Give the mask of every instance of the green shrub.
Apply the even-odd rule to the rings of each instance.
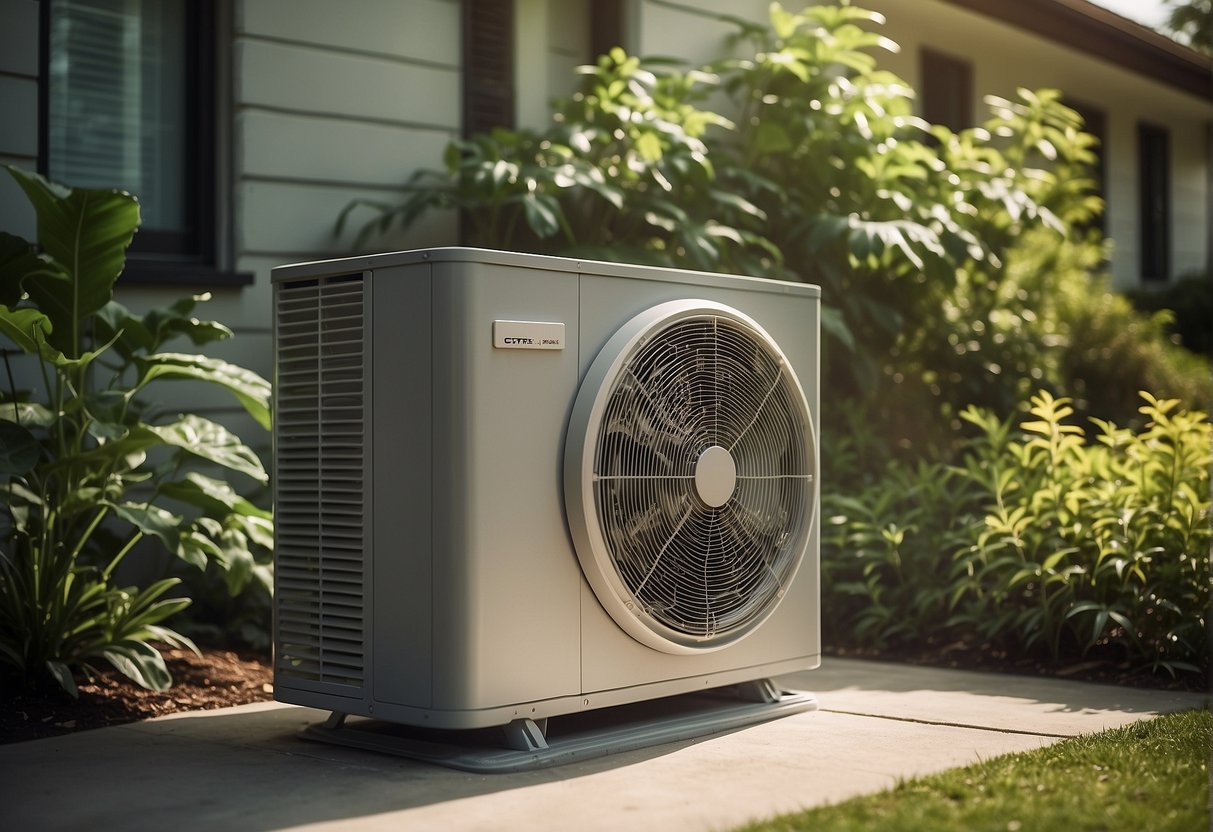
[[[1149,314],[1165,310],[1173,317],[1167,320],[1167,331],[1177,338],[1184,348],[1208,358],[1213,358],[1213,328],[1210,324],[1213,319],[1213,276],[1205,273],[1190,275],[1160,287],[1148,287],[1131,291],[1127,294],[1136,309]]]
[[[1105,281],[1097,280],[1094,285],[1072,286],[1058,295],[1060,306],[1059,316],[1066,339],[1066,348],[1062,355],[1060,388],[1072,396],[1078,408],[1084,412],[1123,423],[1137,422],[1135,390],[1148,389],[1162,397],[1179,399],[1186,407],[1213,410],[1213,374],[1206,358],[1176,346],[1168,332],[1173,314],[1164,309],[1150,315],[1137,311],[1127,298],[1110,290]]]
[[[990,118],[979,128],[954,133],[913,116],[913,87],[879,66],[878,55],[898,47],[878,32],[881,16],[854,6],[813,5],[795,14],[774,3],[766,25],[728,18],[738,29],[730,56],[693,71],[612,51],[587,68],[578,94],[557,104],[551,123],[540,131],[498,130],[449,145],[444,168],[416,173],[403,203],[355,201],[342,212],[337,231],[369,209],[378,214],[363,226],[358,245],[432,210],[458,211],[470,244],[572,256],[605,258],[808,281],[823,285],[824,379],[834,394],[859,402],[894,446],[921,450],[950,441],[962,406],[976,404],[1004,413],[1040,386],[1069,393],[1063,368],[1067,341],[1057,296],[1092,292],[1088,272],[1100,268],[1104,241],[1084,229],[1100,207],[1089,173],[1094,141],[1056,91],[1019,91],[1015,100],[989,98]],[[733,120],[712,109],[726,95]]]
[[[197,346],[232,335],[226,327],[193,317],[197,297],[137,317],[111,299],[113,283],[123,270],[126,250],[139,224],[139,205],[131,195],[113,190],[72,190],[12,167],[8,168],[37,212],[38,245],[0,233],[0,331],[11,345],[3,350],[7,384],[0,394],[0,486],[6,496],[0,515],[0,666],[30,686],[50,677],[74,694],[73,673],[104,660],[142,686],[162,690],[172,682],[153,641],[193,648],[192,642],[163,623],[190,603],[187,597],[169,597],[180,581],[169,577],[142,587],[117,585],[114,571],[140,540],[154,541],[189,565],[221,570],[232,593],[256,580],[268,586],[268,569],[255,561],[253,551],[273,545],[270,515],[206,472],[227,471],[264,484],[268,477],[256,454],[222,426],[196,415],[164,413],[147,395],[148,386],[176,378],[207,383],[229,391],[262,426],[269,427],[269,384],[252,372],[215,359],[162,350],[169,338],[184,337]],[[23,362],[35,380],[33,389],[18,390],[14,365]]]
[[[1067,400],[1042,392],[1032,398],[1029,418],[1018,430],[981,409],[969,408],[961,416],[980,430],[961,466],[891,462],[886,476],[852,497],[824,494],[823,574],[824,604],[845,642],[882,647],[921,644],[928,636],[997,645],[1014,654],[1077,659],[1095,650],[1153,670],[1208,672],[1207,613],[1209,601],[1210,502],[1209,467],[1213,462],[1213,430],[1204,414],[1142,393],[1144,426],[1138,433],[1095,419],[1093,437],[1067,419],[1074,413]]]

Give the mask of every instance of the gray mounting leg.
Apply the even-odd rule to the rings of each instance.
[[[739,697],[744,701],[766,704],[773,704],[781,701],[783,694],[770,678],[750,681],[737,686]]]
[[[549,748],[544,735],[547,720],[536,721],[528,718],[514,720],[504,726],[506,744],[510,749],[518,751],[535,751]]]
[[[344,724],[347,714],[339,711],[332,711],[326,720],[323,727],[327,729],[340,729]]]

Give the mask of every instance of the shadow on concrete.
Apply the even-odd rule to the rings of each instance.
[[[306,725],[325,719],[325,712],[292,706],[260,705],[214,713],[202,712],[0,748],[0,775],[21,799],[9,804],[5,824],[10,829],[70,829],[95,828],[175,830],[185,828],[272,830],[323,822],[367,817],[585,777],[669,755],[709,739],[736,732],[729,731],[529,772],[485,775],[466,773],[388,755],[304,741],[297,734]],[[129,801],[114,801],[115,789],[129,792]],[[72,795],[71,805],[62,802],[65,791]],[[12,764],[25,755],[22,765]]]

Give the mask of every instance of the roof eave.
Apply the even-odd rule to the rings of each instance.
[[[945,0],[950,3],[1060,43],[1209,101],[1213,101],[1213,58],[1182,45],[1144,26],[1085,0]]]

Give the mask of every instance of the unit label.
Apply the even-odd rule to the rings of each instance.
[[[565,349],[565,324],[553,322],[538,322],[495,320],[493,324],[493,343],[495,348],[504,349],[561,350]]]

